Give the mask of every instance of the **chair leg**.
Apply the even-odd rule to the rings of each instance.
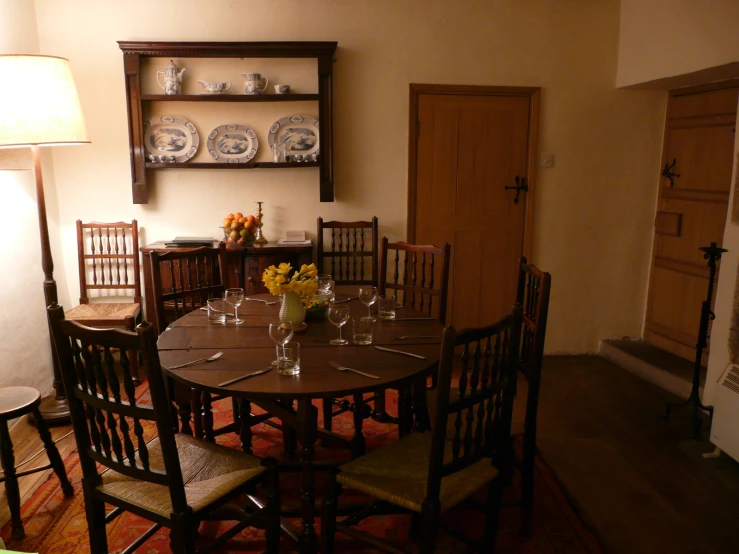
[[[62,489],[65,496],[70,497],[74,495],[74,490],[68,479],[62,459],[47,427],[38,409],[34,409],[33,414],[37,430],[44,446],[51,465],[61,484]]]
[[[0,422],[0,462],[5,474],[5,488],[9,507],[11,514],[12,528],[11,535],[13,539],[22,539],[25,535],[20,514],[20,493],[16,474],[14,453],[6,419]]]
[[[294,459],[297,446],[297,437],[296,430],[288,425],[283,420],[282,424],[284,457],[290,459]],[[295,413],[294,404],[294,400],[282,401],[283,406]]]
[[[521,521],[519,533],[522,538],[531,538],[533,531],[534,479],[535,446],[526,444],[526,440],[524,438],[524,446],[520,469],[522,481],[521,508]]]
[[[203,391],[201,395],[202,425],[203,435],[208,442],[215,442],[214,429],[214,421],[212,409],[212,397],[210,393]]]
[[[269,475],[265,481],[265,486],[267,493],[267,509],[265,525],[266,533],[266,545],[268,554],[278,553],[280,545],[281,526],[281,502],[279,484],[279,475],[276,460],[272,459],[264,462],[269,468]]]
[[[427,500],[423,502],[420,518],[420,529],[419,554],[433,554],[435,550],[436,540],[436,536],[440,511],[440,507],[438,503],[434,503]]]
[[[495,550],[498,528],[500,508],[502,500],[502,494],[504,483],[500,476],[493,480],[488,487],[488,494],[485,518],[485,529],[482,544],[481,552],[493,554]]]
[[[239,434],[241,441],[241,447],[243,452],[250,454],[252,454],[252,443],[253,433],[251,427],[251,402],[247,399],[239,399],[239,416],[238,418],[240,422],[239,430]]]
[[[85,505],[86,518],[87,520],[91,554],[108,554],[108,550],[105,517],[105,506],[103,501],[94,497],[91,491],[95,485],[84,480],[82,485]]]
[[[170,533],[170,547],[173,554],[196,554],[196,541],[198,533],[198,527],[197,522],[191,517],[176,513],[172,515],[172,527]]]
[[[336,482],[337,469],[333,468],[329,470],[326,480],[321,512],[321,548],[320,550],[322,554],[333,554],[336,529],[337,501],[337,497],[339,493],[339,486]]]
[[[191,389],[190,397],[191,411],[195,438],[204,438],[203,427],[203,420],[201,391],[195,389]]]

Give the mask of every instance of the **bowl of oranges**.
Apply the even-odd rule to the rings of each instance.
[[[259,225],[259,220],[253,215],[248,215],[244,216],[240,211],[235,213],[229,213],[223,220],[224,241],[228,247],[243,246],[248,246],[253,244],[255,239],[255,234]]]

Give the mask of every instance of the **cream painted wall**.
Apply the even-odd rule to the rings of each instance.
[[[617,86],[626,86],[683,74],[739,61],[739,34],[736,29],[739,18],[739,3],[735,0],[621,0],[621,21]]]
[[[51,354],[42,287],[43,277],[41,265],[35,181],[31,170],[9,171],[9,167],[30,168],[30,149],[0,150],[0,247],[0,266],[3,270],[0,287],[0,385],[31,385],[45,392],[51,390],[52,376]],[[0,54],[39,53],[34,0],[0,0]],[[52,247],[56,256],[61,257],[56,231],[58,227],[55,194],[53,190],[49,194],[49,225],[53,234]],[[44,171],[51,176],[53,172],[49,157],[44,156]]]
[[[652,221],[654,212],[664,93],[616,90],[619,19],[618,0],[496,0],[236,0],[217,2],[203,0],[102,2],[93,0],[36,0],[41,49],[70,58],[93,144],[88,147],[53,151],[63,250],[59,271],[66,272],[69,288],[60,295],[66,306],[77,296],[74,220],[139,220],[145,242],[181,235],[215,235],[223,216],[232,210],[252,211],[256,200],[265,201],[265,233],[271,239],[282,237],[286,228],[314,231],[316,216],[332,219],[380,218],[381,233],[396,239],[405,237],[407,200],[408,83],[447,83],[543,87],[539,151],[556,154],[556,167],[538,172],[534,262],[552,272],[554,279],[547,352],[593,352],[603,337],[640,336],[644,310]],[[115,40],[165,40],[338,40],[335,69],[336,203],[322,204],[318,201],[318,174],[313,168],[276,171],[161,171],[156,174],[149,205],[132,205],[122,57]],[[257,71],[253,59],[239,63],[240,71]],[[262,147],[267,143],[265,129],[257,129]],[[270,65],[264,64],[262,72],[270,76]]]
[[[621,32],[618,77],[619,85],[628,85],[660,78],[670,77],[739,61],[739,34],[736,29],[739,18],[739,2],[732,0],[622,0],[621,17]],[[729,249],[720,262],[720,275],[716,290],[715,315],[711,331],[711,347],[704,393],[704,403],[711,405],[717,381],[730,360],[730,351],[728,345],[734,295],[736,290],[739,262],[739,224],[728,217],[725,228],[723,247]],[[735,163],[729,207],[734,206],[737,180],[737,164]],[[735,143],[735,159],[739,160],[739,144]]]

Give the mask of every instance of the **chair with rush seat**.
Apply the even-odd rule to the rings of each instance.
[[[72,422],[83,474],[82,481],[91,551],[95,554],[108,553],[105,525],[126,510],[155,523],[126,549],[132,552],[163,526],[171,530],[171,550],[177,554],[195,553],[199,522],[207,520],[237,521],[233,526],[200,551],[205,552],[221,546],[247,526],[262,525],[266,528],[267,551],[277,553],[280,539],[280,504],[276,463],[173,431],[170,407],[156,344],[156,334],[150,322],[141,323],[134,332],[114,329],[93,329],[65,319],[61,307],[52,304],[48,310],[56,348],[69,400]],[[120,352],[136,351],[141,354],[151,397],[151,406],[137,399],[128,361],[123,354],[116,360],[116,350]],[[258,484],[265,489],[266,502],[260,501],[256,495]],[[230,503],[240,498],[247,499],[241,507]],[[116,508],[106,514],[106,503]]]
[[[66,312],[65,317],[91,327],[121,327],[132,331],[140,319],[142,300],[140,281],[138,231],[137,221],[109,223],[83,223],[78,219],[76,223],[77,231],[78,261],[80,288],[80,304]],[[116,297],[120,299],[126,292],[133,293],[132,302],[100,302],[101,299]],[[133,381],[138,384],[137,360],[131,358]],[[93,290],[96,293],[94,297],[90,294]]]
[[[494,551],[504,478],[509,473],[512,457],[510,434],[513,403],[515,394],[522,309],[516,307],[511,315],[490,326],[458,331],[448,326],[443,333],[436,396],[436,413],[432,431],[415,431],[394,442],[331,470],[326,484],[321,517],[321,553],[334,553],[334,539],[336,530],[389,552],[401,552],[397,548],[355,526],[365,518],[386,513],[410,512],[414,517],[418,531],[419,553],[430,554],[435,550],[437,529],[447,530],[441,516],[483,488],[487,490],[483,539],[477,540],[464,536],[456,529],[449,530],[453,537],[466,541],[469,551],[490,553]],[[337,522],[337,498],[343,488],[349,488],[379,500]],[[451,384],[456,349],[462,349],[461,375],[456,387]],[[448,437],[447,418],[455,419],[452,435]]]

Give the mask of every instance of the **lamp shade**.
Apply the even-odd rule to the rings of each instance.
[[[37,55],[0,55],[0,74],[2,81],[0,88],[0,147],[32,145],[44,145],[86,143],[90,142],[77,92],[68,60],[63,58]]]

